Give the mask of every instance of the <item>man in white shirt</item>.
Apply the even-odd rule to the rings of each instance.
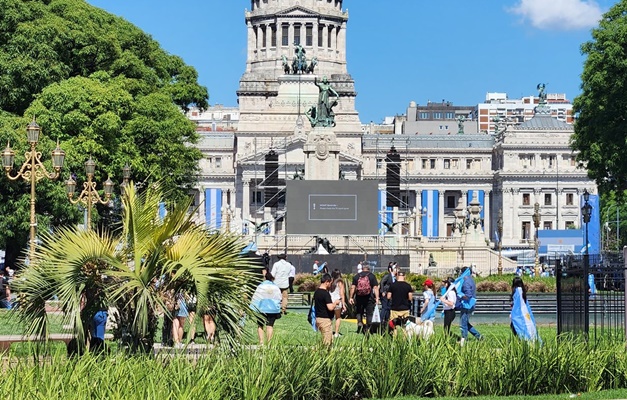
[[[282,314],[286,314],[286,310],[288,302],[289,278],[291,269],[293,268],[292,264],[286,261],[286,253],[282,253],[277,256],[279,260],[273,264],[272,268],[271,273],[274,278],[274,283],[280,288],[282,296],[281,307]]]
[[[319,261],[317,260],[315,260],[312,267],[312,272],[315,277],[318,273],[319,267]]]

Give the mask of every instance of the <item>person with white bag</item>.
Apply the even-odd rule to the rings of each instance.
[[[396,277],[397,280],[390,286],[387,293],[387,297],[390,303],[390,327],[392,330],[392,324],[395,327],[403,325],[409,316],[411,303],[413,298],[413,289],[411,285],[405,281],[405,273],[402,271],[398,271]]]

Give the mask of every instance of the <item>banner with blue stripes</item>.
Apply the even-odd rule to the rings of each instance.
[[[384,235],[387,231],[387,227],[383,224],[388,222],[388,224],[392,223],[393,215],[393,207],[387,207],[386,204],[387,192],[384,190],[379,190],[378,196],[379,226],[379,234]]]
[[[480,217],[483,221],[484,218],[485,198],[485,191],[483,190],[478,190],[477,193],[478,200],[481,206]],[[469,190],[468,193],[467,198],[467,202],[466,206],[469,206],[471,201],[472,201],[473,195],[475,191],[473,190]]]
[[[422,220],[422,232],[423,236],[432,237],[439,237],[439,190],[423,190],[421,196],[422,208],[427,210],[425,215]]]
[[[205,216],[207,228],[212,229],[220,229],[222,220],[221,210],[222,206],[222,189],[205,189]]]

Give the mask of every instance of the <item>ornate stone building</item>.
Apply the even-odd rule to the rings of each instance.
[[[333,129],[339,145],[338,156],[342,179],[378,181],[380,193],[386,190],[385,157],[393,146],[401,157],[400,207],[390,208],[383,203],[380,212],[381,230],[378,236],[327,237],[339,252],[375,254],[410,253],[412,270],[422,272],[432,259],[437,262],[438,272],[445,275],[454,267],[475,263],[480,271],[496,273],[498,257],[495,247],[498,210],[503,209],[503,248],[531,248],[530,239],[535,232],[530,222],[535,202],[541,202],[541,229],[563,229],[572,224],[579,225],[580,211],[579,194],[585,189],[594,194],[597,187],[586,177],[586,171],[574,163],[574,155],[568,145],[573,126],[551,116],[542,106],[533,118],[518,124],[504,118],[494,133],[458,133],[457,123],[453,120],[455,134],[431,132],[405,134],[407,118],[395,118],[390,128],[362,125],[355,107],[356,91],[346,63],[346,36],[348,16],[339,0],[254,0],[245,15],[248,38],[248,58],[238,91],[239,109],[210,110],[211,118],[193,109],[189,117],[198,123],[201,139],[199,147],[205,156],[202,161],[196,198],[199,209],[198,219],[217,229],[226,229],[247,235],[262,250],[302,253],[312,246],[313,237],[284,235],[286,212],[282,195],[286,180],[301,178],[306,165],[303,148],[312,129],[306,114],[318,101],[318,82],[326,76],[338,95]],[[265,160],[269,153],[278,156],[278,180],[270,184]],[[515,268],[515,262],[503,259],[505,270]]]

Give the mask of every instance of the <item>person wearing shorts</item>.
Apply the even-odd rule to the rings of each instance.
[[[282,295],[281,290],[274,282],[274,278],[271,273],[267,273],[265,279],[256,289],[251,302],[250,308],[259,313],[258,320],[258,334],[260,346],[270,341],[273,335],[274,325],[275,321],[281,317],[281,307]]]

